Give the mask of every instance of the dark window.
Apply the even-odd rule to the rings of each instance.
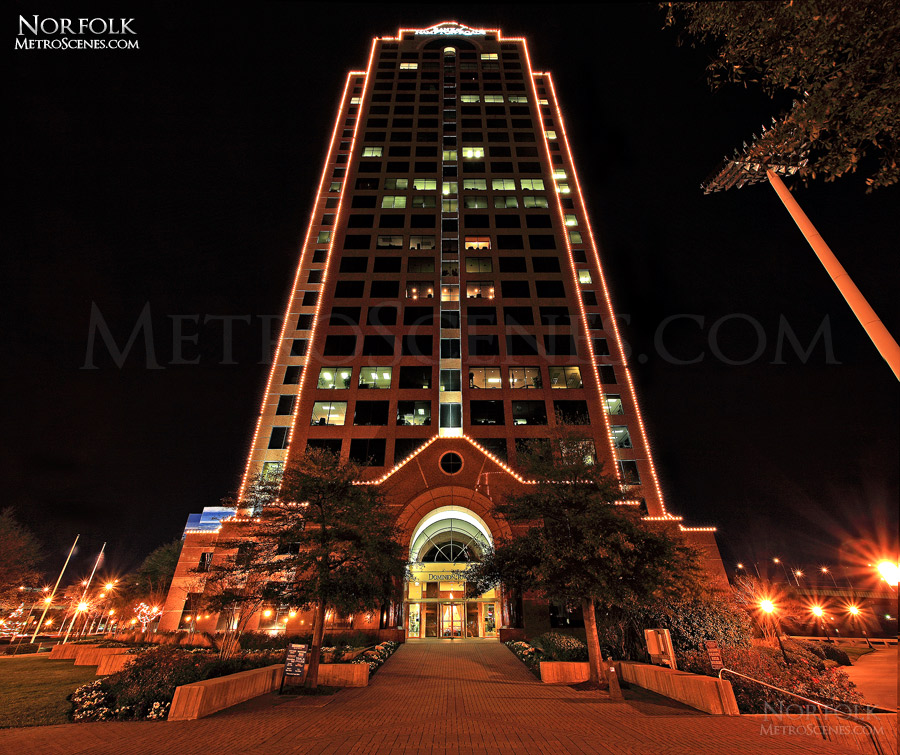
[[[582,300],[585,306],[596,306],[598,303],[597,297],[595,292],[591,291],[582,291]]]
[[[288,385],[295,384],[299,384],[299,380],[301,375],[302,370],[302,366],[288,366],[285,370],[285,376],[284,374],[283,384]]]
[[[401,266],[401,258],[397,256],[385,256],[381,257],[376,257],[374,261],[373,272],[378,273],[387,273],[400,272]]]
[[[395,440],[394,455],[394,463],[397,464],[401,462],[416,451],[419,448],[427,442],[427,438],[399,438]]]
[[[351,205],[352,208],[375,208],[377,197],[373,195],[356,195],[352,198]],[[373,181],[377,184],[377,179],[368,179]]]
[[[273,427],[268,445],[268,449],[283,449],[287,447],[288,427]]]
[[[460,404],[440,404],[440,428],[454,428],[462,426],[462,413]]]
[[[547,355],[576,355],[576,348],[574,338],[570,335],[544,335],[544,344]]]
[[[358,325],[360,321],[361,311],[361,307],[333,307],[330,313],[328,326],[353,326]]]
[[[281,395],[279,399],[276,410],[276,415],[289,415],[293,414],[293,411],[296,400],[296,395]]]
[[[532,258],[532,266],[535,273],[547,273],[560,272],[560,266],[558,257],[536,256]]]
[[[353,424],[359,426],[379,426],[388,424],[388,419],[389,401],[357,401],[356,404]]]
[[[553,235],[545,234],[529,234],[529,244],[531,249],[538,250],[538,249],[542,250],[555,249],[556,245],[555,240]]]
[[[345,250],[368,250],[371,245],[371,236],[367,234],[349,234],[345,236],[343,248]]]
[[[379,222],[379,228],[403,228],[405,224],[405,215],[399,214],[381,214]]]
[[[458,330],[460,327],[460,315],[458,311],[451,311],[443,310],[440,314],[440,328],[445,329]]]
[[[317,284],[322,282],[322,276],[324,271],[316,269],[314,270],[310,270],[308,274],[308,278],[307,282],[311,284]]]
[[[547,420],[545,401],[513,401],[512,406],[513,424],[518,425],[547,425]]]
[[[352,439],[350,443],[349,456],[350,461],[367,466],[385,466],[385,455],[386,443],[385,439],[375,438],[373,439]]]
[[[607,339],[603,338],[596,338],[592,341],[594,356],[606,356],[610,355]]]
[[[318,292],[312,291],[306,291],[303,296],[301,306],[315,306],[318,300]]]
[[[374,215],[365,215],[357,214],[355,215],[350,215],[347,220],[347,228],[372,228],[374,225]]]
[[[415,214],[411,216],[410,225],[411,228],[434,228],[436,225],[436,216],[434,215]]]
[[[466,318],[468,326],[479,325],[492,326],[497,324],[497,313],[495,307],[480,307],[470,306],[466,308]]]
[[[536,296],[539,298],[565,298],[565,293],[564,286],[562,281],[544,281],[538,280],[536,283]]]
[[[383,280],[373,280],[371,286],[371,291],[370,296],[373,298],[395,298],[399,296],[399,281]]]
[[[470,401],[471,424],[476,425],[505,425],[503,401],[474,401]]]
[[[294,339],[291,347],[290,356],[305,356],[307,352],[309,341],[305,339]]]
[[[623,482],[630,485],[640,485],[640,477],[637,462],[633,460],[622,460],[618,462]]]
[[[517,228],[521,227],[520,218],[516,215],[511,215],[501,214],[496,216],[495,217],[495,226],[498,228]]]
[[[298,316],[296,328],[298,330],[307,330],[311,329],[312,325],[313,315],[311,314],[300,314]]]
[[[468,347],[470,356],[490,356],[499,355],[499,346],[498,337],[495,335],[482,334],[484,335],[468,335]]]
[[[433,326],[434,322],[434,309],[431,307],[417,307],[407,306],[404,310],[404,315],[403,324],[407,326]]]
[[[444,454],[440,459],[440,465],[442,470],[446,473],[451,475],[460,472],[463,465],[462,458],[457,454],[453,452],[449,452]]]
[[[523,273],[527,272],[526,261],[525,257],[499,257],[499,271],[502,273]]]
[[[338,281],[335,286],[334,298],[362,298],[364,290],[364,281]]]
[[[588,313],[587,316],[588,328],[601,330],[604,328],[602,320],[602,316],[598,313]]]
[[[529,228],[552,228],[551,216],[548,214],[530,214],[526,216],[526,226]]]
[[[358,178],[355,187],[358,190],[377,190],[379,185],[379,180],[375,178]],[[358,207],[355,202],[358,197],[354,197],[354,204],[351,206]],[[370,206],[375,207],[374,203]]]
[[[519,250],[524,249],[523,237],[520,235],[502,234],[498,234],[496,238],[497,244],[497,248],[501,250]]]
[[[570,313],[566,307],[539,307],[541,325],[558,326],[570,326]]]
[[[323,249],[317,249],[313,251],[312,263],[324,263],[327,258],[328,254],[327,250]]]
[[[440,389],[443,391],[461,391],[461,370],[440,370]]]
[[[355,353],[357,337],[354,335],[327,335],[323,350],[323,356],[351,356]]]
[[[531,307],[503,307],[504,317],[504,324],[508,326],[514,326],[518,325],[525,326],[529,326],[534,324],[533,312]]]
[[[505,438],[478,438],[474,440],[487,451],[505,463],[508,459],[507,442]]]
[[[460,359],[460,339],[445,339],[441,339],[440,350],[440,357],[443,359]]]
[[[587,261],[586,252],[583,250],[573,250],[572,252],[573,258],[576,263],[586,263]]]
[[[601,382],[605,384],[616,384],[617,382],[615,372],[613,366],[609,365],[600,365],[599,368]]]
[[[366,324],[370,326],[391,326],[396,325],[397,321],[398,311],[397,307],[393,306],[381,305],[383,306],[372,306],[368,308]]]
[[[501,293],[504,298],[530,298],[530,289],[528,281],[501,281]]]
[[[516,356],[530,356],[537,355],[537,345],[535,336],[529,335],[507,335],[507,350],[509,355]]]
[[[433,352],[433,339],[431,335],[404,335],[402,342],[402,354],[408,356],[430,356]]]
[[[589,412],[587,402],[582,400],[554,400],[554,410],[558,417],[560,422],[564,424],[579,425],[586,425],[590,424]]]
[[[435,262],[433,257],[409,257],[407,265],[407,272],[416,273],[432,273],[435,269]]]
[[[432,367],[410,366],[401,366],[400,368],[398,388],[405,390],[411,389],[418,390],[431,388]]]
[[[392,356],[394,353],[394,335],[365,335],[362,350],[362,356]]]

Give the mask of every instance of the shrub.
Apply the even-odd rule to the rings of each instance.
[[[852,664],[848,655],[843,649],[832,643],[826,643],[820,643],[826,659],[833,661],[843,666],[850,666]]]
[[[721,648],[721,654],[725,667],[771,685],[829,705],[862,703],[861,697],[843,670],[836,668],[826,668],[823,661],[802,648],[790,648],[786,645],[792,664],[786,667],[779,650],[771,647],[735,648]],[[773,707],[798,704],[796,699],[739,677],[724,675],[731,682],[739,708],[742,713],[765,713],[767,704]],[[719,675],[711,667],[707,654],[702,651],[689,651],[677,654],[679,670],[710,676]]]
[[[526,666],[534,675],[540,678],[540,661],[543,660],[543,653],[540,648],[535,647],[524,641],[510,641],[504,643]]]
[[[377,645],[372,649],[364,652],[349,663],[359,664],[366,663],[369,667],[371,676],[396,650],[399,646],[399,643],[392,641],[387,641]]]
[[[539,637],[537,642],[543,650],[545,655],[544,660],[551,660],[569,662],[588,661],[588,650],[586,644],[576,637],[555,632],[549,632]]]

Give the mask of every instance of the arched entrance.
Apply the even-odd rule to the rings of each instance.
[[[409,540],[409,565],[410,577],[405,590],[406,638],[411,639],[469,639],[498,637],[500,606],[499,590],[493,589],[477,597],[467,597],[464,571],[470,563],[479,561],[486,549],[493,545],[493,535],[491,529],[482,517],[470,508],[455,504],[439,505],[442,501],[433,499],[435,506],[421,516],[412,528]]]

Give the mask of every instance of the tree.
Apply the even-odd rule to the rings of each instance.
[[[278,496],[262,502],[259,524],[251,532],[255,544],[247,547],[247,556],[266,578],[270,588],[259,589],[256,594],[275,599],[266,589],[277,592],[277,599],[292,606],[315,609],[307,686],[316,689],[326,610],[331,609],[348,612],[374,608],[389,599],[396,584],[405,574],[404,552],[392,516],[385,505],[379,488],[360,482],[362,470],[358,465],[342,461],[331,452],[308,448],[303,456],[284,470]],[[251,579],[253,569],[245,568],[244,573]]]
[[[626,496],[615,478],[606,474],[586,450],[586,438],[573,430],[560,430],[550,443],[534,444],[525,454],[519,453],[519,462],[535,481],[530,490],[495,504],[495,513],[513,524],[513,537],[497,543],[494,553],[472,567],[466,577],[475,583],[474,590],[499,581],[527,584],[551,600],[570,607],[580,606],[584,615],[591,681],[599,684],[602,677],[610,686],[610,696],[620,697],[617,681],[603,671],[597,624],[597,612],[604,615],[619,609],[699,590],[703,575],[700,553],[660,530],[642,522],[639,507],[622,502]]]
[[[7,507],[0,511],[0,551],[3,555],[0,559],[0,601],[5,602],[11,601],[20,602],[20,586],[35,586],[42,577],[38,569],[41,558],[39,543],[28,529],[17,521],[12,507]]]
[[[890,0],[819,0],[815,2],[749,2],[667,3],[667,26],[678,26],[696,44],[709,44],[715,56],[706,68],[713,89],[732,83],[760,86],[770,96],[789,96],[795,100],[793,108],[766,133],[766,146],[773,155],[788,158],[809,147],[809,162],[798,173],[809,179],[820,176],[829,181],[855,171],[863,164],[869,190],[894,184],[900,179],[898,164],[898,141],[900,130],[900,22],[895,3]]]
[[[174,575],[183,544],[180,538],[169,543],[162,545],[151,551],[136,570],[122,579],[114,602],[121,608],[134,605],[142,601],[152,604],[162,604]]]

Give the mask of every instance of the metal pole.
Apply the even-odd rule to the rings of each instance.
[[[781,179],[772,169],[767,169],[767,178],[810,245],[880,353],[892,370],[896,377],[900,381],[900,347],[884,325],[799,205]]]
[[[49,597],[49,601],[45,604],[45,608],[37,625],[34,633],[29,643],[33,645],[39,630],[42,625],[47,612],[48,611],[67,566],[77,544],[80,534],[75,537],[75,540],[64,564],[51,594]]]
[[[98,565],[103,556],[105,548],[106,542],[104,542],[100,552],[95,561],[93,568],[82,595],[80,602],[84,602],[86,596],[88,592]],[[76,611],[62,644],[66,644],[70,633],[77,617],[77,606]]]

